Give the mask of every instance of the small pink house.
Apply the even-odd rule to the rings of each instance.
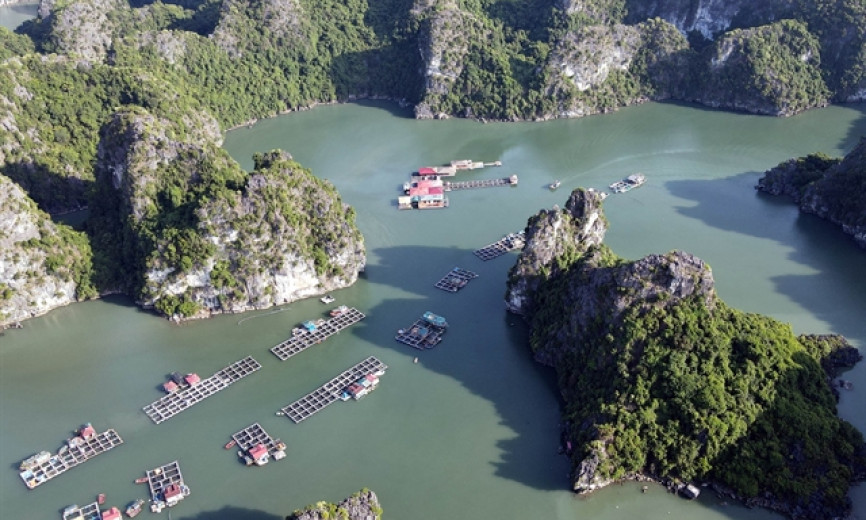
[[[109,509],[101,512],[101,516],[102,520],[120,520],[122,517],[120,510],[116,507],[112,507]]]

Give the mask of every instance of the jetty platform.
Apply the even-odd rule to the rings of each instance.
[[[248,356],[220,370],[213,375],[189,387],[174,393],[167,395],[143,408],[143,410],[154,423],[159,424],[231,385],[261,369],[261,364],[250,356]]]
[[[399,329],[395,339],[399,342],[420,350],[430,349],[438,345],[447,329],[448,325],[444,318],[433,314],[428,311],[419,319],[406,329]]]
[[[46,482],[62,474],[70,469],[122,444],[123,440],[115,430],[110,429],[100,433],[94,433],[85,437],[77,436],[72,438],[55,454],[44,451],[29,458],[20,465],[20,476],[29,489],[33,489]]]
[[[102,518],[98,502],[95,501],[84,506],[72,505],[67,507],[63,510],[62,517],[63,520],[100,520]]]
[[[151,496],[151,512],[160,513],[165,506],[171,507],[190,494],[189,488],[185,485],[178,461],[176,460],[169,463],[146,472],[148,486]]]
[[[311,330],[300,328],[294,329],[291,337],[270,349],[282,362],[314,345],[320,343],[329,337],[354,324],[365,318],[364,314],[357,309],[349,307],[339,315],[326,320],[322,320],[315,324],[315,328]]]
[[[522,249],[525,244],[525,230],[515,233],[510,233],[501,239],[482,248],[478,249],[473,252],[480,260],[487,261],[496,258],[516,249]]]
[[[241,452],[246,453],[252,448],[260,444],[264,446],[267,450],[268,454],[276,460],[280,460],[286,456],[285,451],[286,445],[279,439],[275,439],[269,435],[259,423],[255,423],[233,434],[232,436]]]
[[[296,423],[302,422],[334,402],[340,399],[340,395],[347,386],[368,374],[382,375],[388,367],[375,357],[371,356],[340,374],[312,392],[281,409],[284,415]]]
[[[467,283],[473,279],[478,277],[478,274],[458,267],[456,267],[434,284],[435,287],[442,290],[450,292],[456,292],[465,287]]]
[[[518,186],[518,178],[516,174],[509,177],[494,179],[483,179],[467,181],[444,182],[443,185],[444,191],[454,191],[472,189],[493,187],[506,186]]]
[[[636,173],[631,175],[630,175],[625,178],[610,185],[609,188],[615,193],[624,193],[641,186],[646,183],[646,177],[641,173]]]

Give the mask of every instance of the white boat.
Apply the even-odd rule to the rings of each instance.
[[[320,300],[322,303],[327,304],[333,303],[336,299],[331,295],[326,295],[322,297],[321,296]]]
[[[549,189],[552,191],[556,190],[561,185],[561,181],[559,180],[557,180],[555,181],[549,185]]]

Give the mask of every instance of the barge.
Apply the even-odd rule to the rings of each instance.
[[[194,405],[261,369],[260,363],[250,356],[248,356],[220,370],[213,375],[200,381],[196,384],[169,394],[158,400],[144,407],[143,410],[154,423],[159,424],[171,418]]]
[[[409,327],[405,329],[399,329],[395,338],[399,342],[420,350],[431,349],[439,344],[448,327],[447,322],[444,317],[439,316],[429,311],[427,311]]]
[[[176,505],[185,498],[190,495],[190,491],[189,487],[185,485],[178,461],[176,460],[162,466],[146,471],[151,498],[151,504],[150,508],[152,512],[159,513],[166,507],[172,507]]]
[[[282,460],[286,455],[285,451],[286,445],[279,439],[275,439],[268,434],[257,422],[232,435],[232,441],[241,449],[238,452],[239,456],[248,466],[254,464],[258,466],[262,466],[268,463],[271,458],[275,460]]]
[[[22,461],[19,467],[19,475],[29,489],[33,489],[78,465],[92,458],[116,447],[123,443],[122,439],[113,428],[98,434],[90,423],[86,423],[76,431],[76,435],[68,439],[55,455],[46,451],[42,451]]]
[[[352,307],[341,306],[331,311],[331,318],[326,320],[308,321],[304,322],[301,327],[296,327],[288,339],[271,348],[270,351],[282,361],[284,361],[314,345],[318,344],[344,329],[360,321],[366,317],[362,312]]]
[[[525,244],[525,231],[514,233],[510,233],[499,240],[482,248],[472,251],[477,257],[484,261],[488,261],[503,255],[513,250],[522,249]]]
[[[646,183],[646,177],[641,173],[635,173],[625,178],[610,185],[609,188],[615,193],[624,193],[641,186]]]
[[[463,288],[473,279],[478,277],[478,274],[458,267],[456,267],[434,284],[434,287],[452,293],[457,292]]]
[[[340,374],[312,392],[284,407],[279,411],[296,423],[300,423],[340,399],[343,392],[349,385],[370,374],[380,376],[384,374],[387,366],[375,357],[371,356]]]

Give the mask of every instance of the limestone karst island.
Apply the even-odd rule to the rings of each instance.
[[[580,0],[43,0],[39,3],[0,0],[0,448],[7,469],[0,474],[0,517],[103,520],[143,516],[197,519],[580,518],[854,518],[866,516],[866,369],[860,361],[866,337],[866,11],[863,0]]]

